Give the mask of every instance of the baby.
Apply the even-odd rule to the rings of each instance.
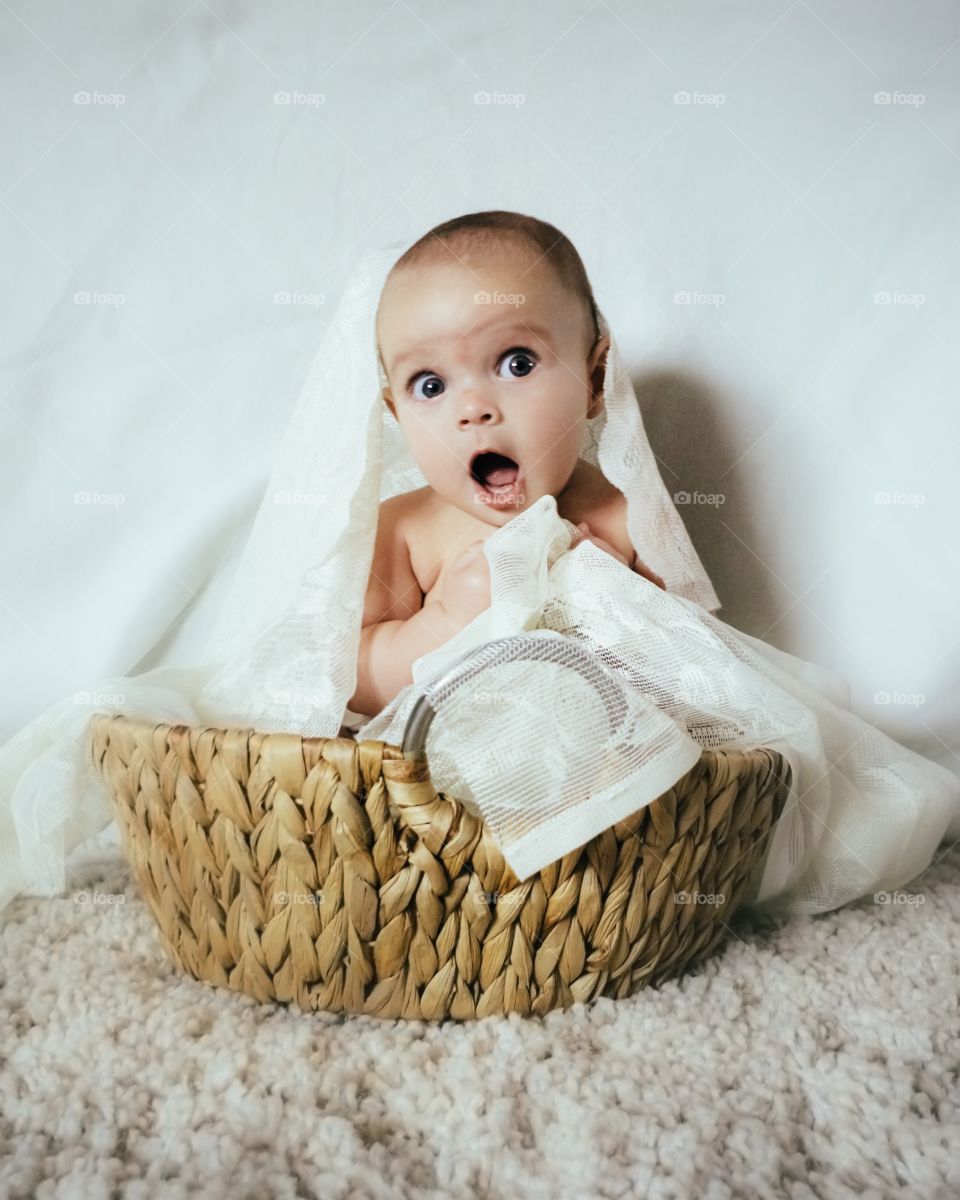
[[[356,690],[347,707],[355,713],[375,715],[412,679],[412,662],[452,638],[491,603],[489,569],[481,545],[495,530],[548,493],[556,498],[559,515],[579,527],[579,534],[662,588],[664,581],[639,559],[627,533],[626,499],[595,466],[580,458],[587,421],[601,413],[608,338],[599,334],[592,291],[580,257],[571,242],[552,225],[514,212],[469,214],[436,227],[405,252],[387,276],[377,311],[377,344],[388,384],[382,395],[428,485],[382,502],[362,622]]]

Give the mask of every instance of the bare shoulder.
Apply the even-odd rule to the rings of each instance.
[[[425,489],[418,490],[393,495],[380,503],[380,521],[389,524],[405,534],[409,526],[415,523],[417,513],[423,507],[423,498],[421,494]]]
[[[630,538],[627,521],[627,501],[625,495],[609,483],[609,490],[599,496],[590,516],[584,518],[593,530],[608,542],[632,564],[636,553]]]
[[[599,468],[586,460],[581,460],[578,469],[577,486],[567,498],[567,503],[560,509],[560,515],[576,524],[586,522],[593,531],[609,543],[632,563],[635,553],[627,530],[627,503],[625,495],[610,482]]]
[[[406,546],[413,569],[417,573],[417,563],[422,555],[425,541],[429,534],[434,506],[435,494],[428,485],[408,492],[398,494],[383,502],[380,508],[388,510],[386,518],[394,523],[398,536],[402,538]]]
[[[627,516],[628,505],[625,495],[613,488],[613,494],[607,497],[603,504],[599,507],[594,517],[587,519],[593,530],[613,546],[624,558],[634,571],[666,590],[664,581],[655,569],[655,564],[647,563],[632,542],[628,529]]]
[[[601,470],[586,459],[579,459],[572,477],[566,488],[558,496],[558,511],[560,516],[577,524],[584,520],[589,522],[592,515],[598,514],[621,494],[606,477]]]
[[[389,620],[406,620],[421,609],[423,597],[411,560],[411,536],[415,526],[415,516],[418,505],[415,493],[402,493],[382,501],[379,510],[375,543],[363,614],[363,627]]]

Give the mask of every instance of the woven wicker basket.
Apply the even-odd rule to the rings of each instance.
[[[736,907],[757,893],[772,826],[781,814],[791,784],[789,763],[774,749],[704,751],[696,765],[663,796],[523,882],[510,870],[484,821],[469,807],[432,787],[426,755],[427,734],[439,701],[499,662],[552,657],[552,646],[535,632],[498,639],[466,654],[419,696],[406,725],[402,747],[344,736],[330,738],[165,724],[123,715],[97,714],[92,721],[92,757],[110,788],[127,854],[174,963],[199,980],[240,990],[262,1001],[292,1002],[308,1010],[344,1011],[386,1018],[467,1019],[510,1012],[538,1015],[601,995],[619,998],[681,972],[719,947]],[[611,733],[623,717],[595,656],[582,645],[569,644],[566,661],[605,696]]]
[[[387,1018],[468,1019],[501,1013],[541,1014],[601,995],[618,998],[679,973],[718,948],[737,905],[755,893],[772,829],[786,798],[790,767],[775,750],[710,751],[664,796],[522,883],[509,869],[481,818],[432,787],[425,758],[382,742],[159,724],[122,715],[97,714],[92,721],[92,754],[112,793],[126,852],[172,959],[193,977],[265,1000]]]

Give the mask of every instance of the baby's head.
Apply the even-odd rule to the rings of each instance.
[[[377,344],[388,385],[382,394],[429,486],[450,503],[497,526],[548,494],[558,497],[570,479],[583,446],[587,421],[600,413],[608,338],[599,334],[592,291],[580,257],[571,242],[552,225],[521,214],[497,211],[465,215],[437,226],[405,252],[388,274],[377,312]]]

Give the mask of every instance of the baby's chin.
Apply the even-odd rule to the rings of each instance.
[[[479,519],[493,526],[499,527],[507,523],[520,512],[525,510],[530,505],[529,496],[524,503],[499,506],[477,503],[473,507],[473,515]]]
[[[455,495],[434,488],[445,500],[465,513],[494,527],[501,527],[521,512],[531,507],[540,497],[524,487],[524,489],[500,497],[475,488],[472,493],[465,489]]]

